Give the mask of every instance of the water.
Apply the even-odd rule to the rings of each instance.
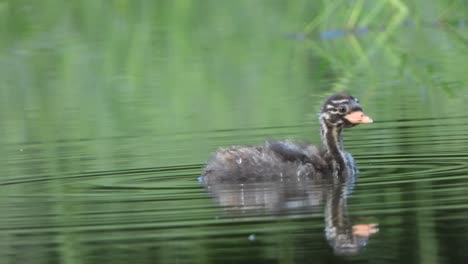
[[[208,1],[202,5],[187,1],[115,1],[111,3],[50,1],[40,6],[33,1],[0,2],[0,139],[0,263],[330,263],[353,262],[390,263],[467,263],[468,219],[468,141],[466,55],[468,32],[462,21],[466,18],[466,6],[460,3],[414,1],[405,4],[398,1],[295,2],[237,1],[232,2]],[[347,150],[352,153],[361,172],[353,192],[346,200],[350,224],[378,224],[378,233],[371,235],[359,255],[338,256],[326,238],[323,200],[310,199],[305,205],[301,192],[281,210],[274,206],[250,208],[223,203],[197,181],[204,163],[217,147],[244,144],[260,144],[266,139],[293,139],[320,143],[316,114],[324,98],[337,91],[347,91],[358,98],[375,123],[346,130],[344,142]],[[278,187],[263,190],[232,197],[276,197]],[[356,30],[346,35],[344,29],[354,26]],[[327,32],[342,32],[329,39]]]

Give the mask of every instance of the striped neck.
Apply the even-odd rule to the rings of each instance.
[[[338,126],[328,125],[324,117],[320,117],[321,131],[321,138],[326,150],[326,153],[332,158],[333,172],[336,175],[341,175],[349,170],[346,160],[346,154],[343,148],[342,138],[341,131],[342,133],[342,128]]]

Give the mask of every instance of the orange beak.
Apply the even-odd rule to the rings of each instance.
[[[353,124],[368,124],[373,122],[373,121],[370,117],[366,115],[361,111],[355,111],[343,117],[345,118],[350,122]]]

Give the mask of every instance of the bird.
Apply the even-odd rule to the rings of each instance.
[[[358,172],[355,162],[351,154],[344,150],[342,136],[343,129],[350,128],[360,124],[368,124],[374,121],[365,114],[358,99],[346,93],[339,93],[330,96],[325,101],[318,115],[322,145],[318,146],[290,140],[282,140],[278,141],[268,140],[262,145],[252,146],[248,145],[224,147],[217,150],[206,163],[203,169],[201,179],[207,185],[227,183],[232,184],[245,184],[258,182],[279,181],[314,181],[327,179],[337,183],[353,182]]]

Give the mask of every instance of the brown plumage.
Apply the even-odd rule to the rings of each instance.
[[[357,170],[352,156],[343,149],[341,133],[342,129],[365,123],[371,123],[372,119],[364,114],[358,100],[349,95],[341,93],[329,97],[325,102],[319,114],[319,119],[321,130],[322,146],[318,147],[304,143],[289,141],[268,141],[262,146],[235,146],[219,149],[207,162],[202,175],[205,184],[226,183],[246,183],[262,181],[280,181],[316,179],[321,179],[329,175],[334,175],[336,179],[353,180]]]

